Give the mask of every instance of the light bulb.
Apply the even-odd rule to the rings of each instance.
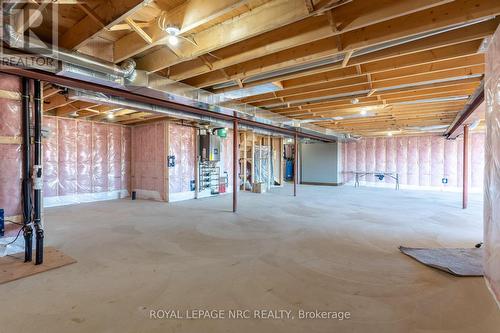
[[[176,46],[177,45],[179,41],[177,36],[171,35],[168,38],[169,45],[170,44],[174,46]]]
[[[114,118],[114,114],[112,113],[108,113],[107,115],[107,119],[113,119]]]

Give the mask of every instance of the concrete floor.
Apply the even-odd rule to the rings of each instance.
[[[500,312],[489,293],[482,278],[457,278],[419,264],[399,252],[397,246],[470,247],[482,239],[481,200],[477,196],[472,198],[470,210],[460,210],[460,194],[400,191],[372,188],[299,186],[298,198],[290,197],[291,187],[280,188],[266,194],[243,193],[240,197],[240,211],[236,214],[230,213],[231,196],[164,204],[155,202],[122,200],[48,209],[46,213],[47,244],[57,247],[78,260],[77,264],[0,286],[0,332],[6,332],[348,332],[499,332]],[[253,319],[225,320],[149,319],[150,309],[186,310],[191,309],[250,309],[291,310],[296,317],[299,310],[350,311],[351,319],[342,321],[323,319],[263,320]]]

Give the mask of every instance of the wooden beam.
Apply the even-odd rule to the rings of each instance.
[[[350,50],[346,52],[344,58],[342,62],[342,68],[345,68],[348,64],[351,57],[354,51],[355,50]]]
[[[223,24],[219,24],[207,29],[201,30],[192,36],[197,45],[182,41],[178,45],[177,52],[182,59],[192,59],[224,46],[238,42],[303,18],[309,15],[302,0],[275,0],[253,9],[252,15],[243,15],[239,18]],[[120,61],[145,51],[154,46],[161,45],[167,42],[168,35],[155,24],[148,30],[153,39],[153,43],[149,45],[136,36],[130,34],[118,40],[114,45],[116,61]],[[229,7],[244,4],[239,0],[222,0],[209,2],[204,0],[188,1],[189,7],[186,12],[178,17],[192,17],[193,21],[205,19],[209,17],[214,18],[213,14],[223,12]],[[172,56],[167,48],[161,48],[138,60],[138,68],[148,71],[159,70],[180,62],[179,58]],[[191,24],[179,18],[177,24],[174,18],[169,18],[169,21],[179,26],[183,34],[187,32],[182,28]]]
[[[304,46],[300,46],[255,59],[233,66],[227,67],[226,71],[233,79],[237,77],[242,79],[255,75],[283,68],[290,67],[335,55],[338,51],[335,38],[332,37],[312,42]],[[491,34],[498,25],[498,19],[495,19],[429,37],[377,52],[360,57],[351,58],[351,64],[382,59],[426,50],[458,43],[463,40],[478,40]],[[185,80],[187,84],[199,87],[205,87],[225,82],[225,78],[213,73],[208,73]],[[345,34],[357,38],[367,46],[371,45],[372,26],[356,31]],[[415,26],[408,29],[414,32],[420,32],[420,28],[425,31],[426,27],[415,24]],[[400,38],[406,36],[410,31],[402,31],[398,29],[397,33]],[[456,20],[462,19],[466,20],[465,16],[457,11]],[[441,19],[442,25],[450,21],[446,19]],[[500,3],[493,9],[500,11]],[[380,42],[389,40],[377,40]]]
[[[140,27],[130,18],[126,18],[125,21],[130,27],[133,30],[147,43],[150,44],[152,44],[152,38]]]
[[[222,49],[220,48],[227,46],[219,44],[211,50],[221,49],[223,56],[223,61],[218,62],[214,62],[214,68],[225,67],[267,55],[279,51],[283,51],[302,44],[305,44],[330,37],[335,41],[328,46],[338,47],[336,51],[343,49],[337,37],[341,33],[331,26],[327,17],[322,15],[320,16],[314,16],[292,24],[287,25],[277,31],[273,31],[265,33],[254,39],[249,43],[239,45],[229,50]],[[154,71],[171,66],[179,62],[179,59],[174,59],[169,62],[164,58],[150,55],[144,57],[142,61],[138,62],[138,66],[143,69],[150,71]],[[191,77],[195,71],[199,76],[204,70],[199,71],[197,67],[193,67],[193,63],[188,61],[190,64],[183,67],[191,73]],[[405,2],[407,7],[408,12],[412,12],[421,5],[413,2]],[[184,52],[180,52],[182,60],[188,60],[193,57]],[[177,80],[182,80],[187,78],[185,74],[178,74]],[[393,15],[404,15],[408,13],[403,11],[399,11]],[[275,20],[283,13],[274,13],[275,18],[270,20]],[[237,29],[243,29],[240,27],[245,26],[245,22],[241,22]],[[427,1],[431,3],[439,4],[443,1]],[[361,10],[358,15],[367,15]],[[365,27],[363,25],[355,26],[358,29]],[[200,44],[200,38],[194,37]],[[248,27],[252,31],[258,27],[252,28]],[[233,55],[231,56],[227,55],[230,51]],[[282,10],[291,10],[286,7]],[[199,52],[203,50],[193,50]],[[246,50],[242,54],[241,50]]]
[[[108,28],[122,21],[127,17],[132,15],[140,9],[144,7],[145,3],[144,0],[111,0],[99,3],[96,7],[92,9],[95,13],[99,13],[102,15],[101,19],[104,26]],[[102,26],[98,24],[96,25],[94,20],[91,16],[86,16],[67,31],[59,38],[59,46],[69,49],[77,49],[84,45],[89,40],[97,35],[102,30]]]
[[[434,79],[443,79],[448,77],[457,77],[461,74],[468,75],[474,75],[484,71],[484,58],[478,55],[458,60],[450,60],[420,65],[373,74],[371,74],[371,82],[367,79],[367,75],[357,76],[340,80],[329,81],[301,87],[288,88],[278,91],[270,93],[265,93],[244,98],[239,101],[245,103],[252,103],[269,100],[273,100],[279,97],[287,97],[309,93],[319,93],[323,91],[328,91],[333,92],[345,87],[352,87],[352,91],[362,90],[366,86],[370,90],[384,88],[397,85],[402,82],[411,83],[430,81]],[[368,82],[368,86],[363,84]]]
[[[100,26],[101,29],[105,29],[106,27],[104,20],[102,20],[96,12],[86,4],[84,3],[78,3],[77,6],[83,11],[96,23]]]

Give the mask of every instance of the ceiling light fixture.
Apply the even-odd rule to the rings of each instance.
[[[387,136],[392,137],[393,135],[393,133],[392,132],[388,132],[387,135]]]
[[[114,119],[114,117],[115,117],[113,113],[108,113],[107,115],[107,119]]]
[[[351,104],[358,104],[359,103],[359,99],[358,98],[354,98],[351,100]]]

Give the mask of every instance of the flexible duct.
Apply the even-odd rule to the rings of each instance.
[[[11,25],[5,23],[4,28],[3,41],[12,48],[19,49],[29,52],[34,52],[43,56],[47,56],[43,50],[51,50],[53,58],[68,63],[100,72],[130,79],[133,79],[136,73],[136,62],[132,59],[128,59],[122,62],[120,66],[115,65],[115,64],[91,57],[75,52],[70,51],[47,44],[33,38],[26,37],[22,34],[17,32]],[[29,39],[29,43],[30,47],[26,47],[25,39]]]

